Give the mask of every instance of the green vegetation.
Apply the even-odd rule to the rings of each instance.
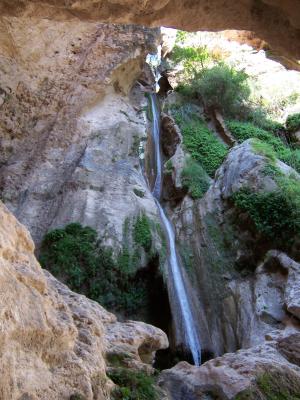
[[[187,38],[189,34],[188,32],[180,30],[177,30],[176,39],[175,43],[184,42]]]
[[[274,135],[258,127],[251,123],[243,122],[232,120],[227,120],[226,124],[228,128],[234,136],[240,143],[250,138],[256,138],[266,142],[270,144],[277,143],[284,144],[278,138],[274,137]]]
[[[287,130],[289,133],[293,133],[300,129],[300,113],[296,113],[298,114],[293,114],[288,116],[286,120],[286,126]]]
[[[137,244],[143,247],[146,252],[149,252],[151,248],[152,244],[152,237],[150,223],[149,219],[145,214],[141,214],[137,219],[134,225],[134,227],[133,236],[136,243]]]
[[[200,121],[195,121],[189,125],[184,126],[182,129],[183,139],[183,143],[185,147],[194,159],[200,163],[209,176],[213,177],[217,169],[222,163],[224,159],[227,154],[227,149],[224,144],[221,143],[206,126],[203,121],[199,120]]]
[[[145,283],[136,277],[134,265],[128,251],[124,250],[120,254],[116,264],[111,249],[103,247],[97,240],[97,235],[96,231],[89,227],[83,227],[77,223],[72,223],[61,229],[56,229],[46,234],[42,243],[40,259],[41,265],[67,284],[71,289],[83,294],[101,304],[111,310],[117,311],[121,311],[126,315],[131,315],[146,305],[146,292]]]
[[[294,213],[285,197],[280,191],[265,193],[253,193],[247,189],[243,189],[233,195],[233,200],[236,206],[243,211],[247,212],[254,223],[258,231],[269,238],[278,240],[278,236],[282,239],[285,239],[281,236],[286,234],[294,236],[297,231],[297,226],[295,226]]]
[[[139,155],[139,153],[140,139],[138,135],[133,135],[133,139],[131,147],[129,154],[129,156],[135,156],[135,157]]]
[[[265,400],[300,400],[300,387],[296,377],[291,374],[283,373],[283,371],[271,371],[273,372],[264,373],[257,377],[255,387],[242,392],[235,397],[235,400],[254,400],[258,399]]]
[[[244,72],[235,70],[223,63],[219,63],[211,68],[200,68],[200,70],[193,69],[194,60],[190,54],[190,58],[187,58],[184,64],[188,74],[178,86],[176,90],[182,94],[197,99],[201,98],[207,108],[215,108],[229,116],[239,115],[241,108],[244,107],[250,95],[250,89],[248,83],[248,77]],[[188,48],[180,48],[180,55],[177,57],[183,57],[186,52],[190,52],[196,58],[195,48],[193,52]],[[203,58],[207,59],[208,55]]]
[[[187,73],[191,73],[196,72],[198,64],[200,64],[201,68],[204,68],[205,62],[209,61],[210,57],[209,53],[205,47],[182,47],[175,45],[172,51],[172,60],[176,63],[184,62],[182,63]]]
[[[226,125],[236,139],[240,142],[252,138],[259,139],[259,141],[253,141],[253,148],[258,152],[266,156],[274,161],[277,158],[289,165],[295,169],[300,172],[300,149],[292,149],[286,145],[284,143],[279,137],[275,137],[272,133],[258,127],[250,123],[230,120],[232,121],[226,121]]]
[[[195,267],[195,258],[191,247],[189,244],[180,242],[178,248],[179,248],[179,252],[182,260],[183,265],[187,272],[191,280],[194,280],[196,277],[195,272],[196,274]]]
[[[87,398],[83,396],[80,394],[76,393],[74,395],[73,393],[70,397],[70,400],[84,400]]]
[[[139,189],[134,188],[133,191],[135,194],[137,196],[141,198],[143,198],[145,195],[144,191],[143,191]]]
[[[173,168],[172,160],[170,159],[165,163],[164,168],[165,166],[164,171],[167,174],[172,174]]]
[[[268,400],[300,400],[300,393],[295,393],[293,389],[288,387],[289,382],[288,378],[284,385],[282,381],[283,376],[279,381],[276,376],[272,376],[270,373],[266,373],[257,378],[257,384],[261,392],[266,396]]]
[[[274,179],[278,186],[277,190],[270,192],[252,192],[247,188],[242,188],[231,197],[236,207],[247,214],[258,232],[268,239],[271,240],[280,247],[289,247],[292,243],[295,237],[300,234],[300,183],[298,178],[292,175],[288,176],[283,174],[272,165],[267,165],[264,169],[263,173],[268,174]]]
[[[195,112],[194,107],[184,106],[179,106],[171,110],[177,124],[180,128],[183,136],[183,143],[185,148],[190,154],[195,161],[199,162],[207,174],[211,177],[213,177],[217,168],[221,165],[228,152],[227,148],[208,128],[205,123]]]
[[[184,167],[182,171],[182,181],[183,185],[188,191],[190,195],[193,199],[201,198],[205,194],[209,187],[209,178],[207,174],[199,163],[195,161],[191,158],[188,158]]]
[[[155,381],[153,377],[148,375],[143,372],[122,368],[116,368],[108,372],[108,376],[118,387],[113,390],[112,395],[112,400],[158,400],[159,396],[158,392],[154,385]]]
[[[199,92],[204,102],[207,107],[213,107],[218,109],[226,115],[234,115],[238,113],[240,106],[250,97],[250,89],[247,82],[248,77],[243,71],[237,71],[223,63],[220,63],[212,68],[204,70],[200,76],[200,77],[194,84]]]
[[[120,353],[110,352],[106,354],[106,360],[109,366],[112,367],[117,368],[126,366],[128,361],[132,360],[133,356],[129,353]]]

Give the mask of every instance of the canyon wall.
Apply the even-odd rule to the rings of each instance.
[[[141,172],[139,157],[139,145],[147,136],[147,126],[145,110],[147,102],[139,85],[131,88],[144,71],[146,54],[155,50],[159,40],[159,31],[130,26],[120,26],[72,21],[51,21],[43,19],[14,18],[6,21],[2,27],[0,63],[2,72],[0,85],[1,89],[1,135],[0,146],[1,150],[0,177],[1,197],[17,218],[28,227],[36,243],[40,243],[43,236],[49,229],[75,221],[89,225],[97,230],[106,244],[121,247],[124,220],[144,209],[155,218],[156,208]]]
[[[0,207],[0,219],[1,225],[0,242],[1,290],[1,364],[0,397],[7,400],[24,399],[30,400],[45,399],[72,399],[99,400],[109,399],[113,383],[106,377],[106,370],[110,364],[108,360],[126,354],[125,366],[129,368],[152,372],[151,362],[155,351],[168,346],[167,336],[160,330],[141,322],[129,321],[125,323],[118,322],[115,316],[108,312],[97,303],[71,291],[46,271],[42,270],[34,256],[34,244],[28,232],[12,215],[1,202]]]
[[[191,0],[187,1],[175,0],[159,0],[151,1],[145,0],[137,3],[129,0],[97,0],[73,0],[69,1],[55,0],[45,0],[41,1],[29,0],[16,1],[5,0],[0,3],[0,11],[2,16],[15,16],[38,17],[60,21],[74,19],[89,20],[118,23],[132,23],[150,26],[168,26],[191,31],[204,30],[217,30],[232,29],[254,31],[258,37],[270,43],[271,47],[283,54],[292,57],[296,60],[300,60],[300,47],[299,43],[300,27],[300,7],[297,0],[284,1],[280,0],[247,0],[240,2],[213,0]]]

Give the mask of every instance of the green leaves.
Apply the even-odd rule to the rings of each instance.
[[[273,162],[277,158],[289,165],[295,169],[300,172],[300,149],[292,149],[284,144],[284,143],[279,137],[275,137],[273,133],[257,127],[251,123],[236,121],[226,121],[226,125],[236,139],[240,142],[252,138],[259,139],[259,141],[253,142],[253,148],[258,152],[273,160]]]
[[[222,163],[227,154],[227,149],[225,145],[219,141],[199,118],[199,121],[186,125],[182,126],[183,142],[184,145],[194,159],[199,162],[210,177],[214,177],[215,171]]]
[[[204,103],[207,107],[213,107],[218,109],[227,115],[233,115],[238,112],[239,107],[250,97],[250,89],[247,81],[248,77],[246,73],[242,71],[237,71],[223,63],[219,63],[219,64],[209,69],[205,69],[201,74],[199,78],[195,80],[194,84],[201,96]]]
[[[300,113],[296,113],[288,116],[286,122],[286,127],[288,131],[288,132],[293,133],[300,129]]]
[[[143,247],[146,252],[149,252],[151,248],[152,244],[152,236],[151,231],[150,222],[148,218],[145,214],[139,215],[134,225],[134,229],[133,234],[134,239],[137,244]]]
[[[131,264],[132,259],[128,257],[122,252],[118,258],[118,262],[114,261],[111,249],[101,246],[97,241],[97,232],[89,227],[83,227],[77,223],[72,223],[61,229],[56,229],[47,233],[42,243],[40,259],[41,265],[69,285],[71,289],[86,295],[111,310],[123,312],[126,315],[131,315],[145,304],[146,294],[144,283],[137,278]],[[143,230],[137,232],[142,235],[140,239],[143,246],[148,247],[151,242],[151,231],[150,238],[144,218],[142,218],[139,226]]]
[[[182,181],[183,185],[189,192],[190,196],[194,199],[200,198],[205,194],[209,187],[209,179],[206,173],[200,164],[192,159],[188,158],[184,167],[182,171]]]
[[[278,190],[271,192],[252,192],[247,188],[243,188],[232,195],[232,200],[237,208],[244,212],[246,212],[257,230],[259,232],[268,239],[273,241],[280,246],[289,246],[293,240],[300,232],[300,203],[299,199],[300,189],[300,185],[298,181],[291,177],[277,176]]]
[[[119,367],[111,370],[108,373],[109,378],[116,384],[120,386],[112,391],[112,398],[115,400],[158,400],[159,398],[158,393],[154,385],[154,378],[150,376],[145,373]]]

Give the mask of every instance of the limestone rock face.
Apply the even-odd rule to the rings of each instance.
[[[280,252],[272,251],[266,254],[267,250],[249,230],[246,222],[239,216],[241,226],[237,227],[235,211],[230,199],[231,195],[241,188],[246,187],[256,192],[276,190],[277,185],[272,177],[262,173],[267,160],[261,155],[254,152],[250,140],[231,149],[226,159],[217,172],[215,179],[205,196],[197,202],[186,196],[173,214],[173,222],[176,228],[179,251],[184,263],[188,266],[188,256],[192,261],[192,267],[188,268],[185,276],[196,321],[200,334],[204,353],[217,355],[260,344],[271,331],[282,332],[289,326],[297,325],[293,315],[299,319],[299,295],[298,291],[299,265],[289,256]],[[278,166],[283,173],[289,174],[292,169],[279,161]]]
[[[168,346],[166,335],[158,329],[146,324],[131,321],[123,324],[117,321],[115,316],[104,309],[97,303],[73,292],[40,267],[33,254],[34,245],[27,231],[9,212],[1,202],[0,207],[0,224],[1,308],[1,364],[0,395],[1,399],[57,400],[56,399],[68,400],[72,394],[81,394],[87,400],[109,399],[109,394],[113,384],[106,376],[106,356],[112,352],[119,354],[125,349],[131,361],[130,367],[151,371],[151,362],[154,352],[159,348],[164,348]]]
[[[29,228],[34,240],[38,244],[48,229],[64,225],[74,221],[94,227],[108,245],[120,246],[124,219],[146,208],[149,214],[156,215],[156,209],[140,169],[139,158],[139,144],[146,137],[145,97],[139,86],[133,87],[144,68],[146,53],[155,51],[159,36],[158,30],[139,27],[109,25],[75,21],[55,21],[25,18],[7,18],[2,25],[0,44],[0,64],[3,71],[0,80],[1,95],[0,120],[1,139],[0,184],[1,197],[17,218]],[[143,198],[136,196],[134,188],[145,193]]]
[[[167,26],[180,28],[193,31],[201,30],[219,30],[230,29],[254,31],[260,37],[268,42],[281,53],[291,55],[296,59],[300,59],[299,33],[300,29],[300,7],[297,0],[284,1],[280,0],[264,0],[260,1],[250,0],[239,2],[213,0],[192,0],[187,3],[177,0],[161,0],[149,1],[145,0],[137,3],[131,0],[97,0],[72,0],[62,5],[60,0],[44,0],[38,2],[34,0],[25,0],[21,3],[16,0],[2,1],[0,8],[1,15],[8,16],[22,16],[54,19],[59,21],[72,19],[91,20],[120,23],[134,23],[144,25]]]
[[[277,378],[277,392],[276,389],[276,383],[270,381],[268,389],[274,390],[277,395],[280,389],[284,393],[299,393],[300,371],[297,361],[297,355],[299,355],[299,338],[294,335],[287,335],[286,337],[274,340],[256,347],[245,350],[241,350],[236,353],[230,353],[207,362],[200,367],[194,367],[184,362],[179,363],[172,369],[163,371],[160,377],[160,383],[167,391],[171,399],[178,400],[184,399],[195,400],[201,400],[217,398],[221,400],[242,399],[268,399],[268,393],[258,386],[260,379],[269,379],[270,375]],[[282,352],[277,348],[283,345],[285,347],[287,343],[292,344],[294,357],[288,352]],[[245,393],[245,398],[240,395]]]

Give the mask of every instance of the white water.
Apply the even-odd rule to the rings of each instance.
[[[155,198],[159,200],[161,195],[162,175],[162,168],[160,148],[160,121],[159,114],[157,109],[156,98],[154,94],[150,94],[151,102],[152,113],[153,123],[152,132],[154,143],[155,152],[156,174],[156,178],[154,186],[152,193]]]
[[[161,219],[168,237],[170,255],[169,260],[175,291],[181,311],[184,328],[185,337],[193,358],[195,365],[201,365],[201,347],[194,322],[190,306],[179,263],[176,251],[175,236],[172,226],[159,202],[161,193],[162,175],[162,170],[160,148],[160,130],[159,115],[157,107],[155,95],[151,94],[151,103],[153,119],[153,127],[152,132],[155,148],[156,170],[156,179],[152,193],[156,201],[157,206],[159,210]]]

